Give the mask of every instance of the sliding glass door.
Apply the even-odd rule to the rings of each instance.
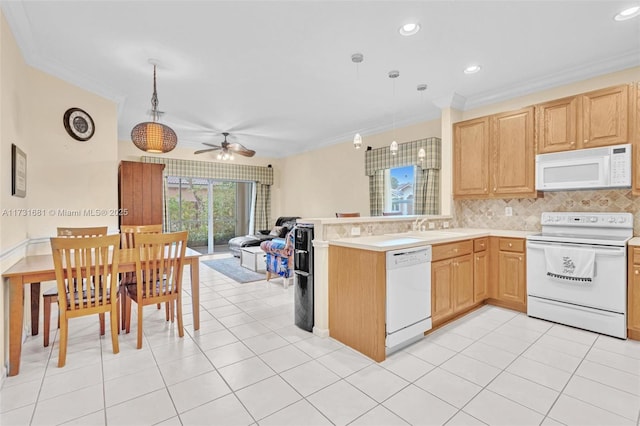
[[[239,235],[248,234],[252,211],[252,198],[253,182],[225,181],[209,179],[169,177],[167,181],[167,198],[169,227],[171,231],[185,230],[189,231],[188,246],[202,253],[226,252],[229,239]]]

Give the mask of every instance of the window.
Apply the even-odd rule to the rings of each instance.
[[[404,215],[413,215],[415,211],[414,206],[414,195],[416,166],[406,166],[387,169],[385,172],[384,211],[399,211]]]

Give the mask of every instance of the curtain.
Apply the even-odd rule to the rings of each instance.
[[[365,174],[369,176],[370,196],[370,216],[377,216],[382,214],[384,203],[384,179],[378,174],[383,174],[386,169],[413,165],[417,166],[414,194],[415,201],[414,208],[416,214],[439,214],[439,200],[440,196],[439,173],[441,165],[441,140],[437,138],[428,138],[399,144],[397,155],[391,155],[389,148],[385,147],[371,150],[365,152]],[[422,162],[417,159],[420,148],[424,148],[426,156]]]
[[[256,198],[254,208],[254,227],[256,231],[259,230],[270,229],[270,192],[271,186],[258,183],[256,183]]]

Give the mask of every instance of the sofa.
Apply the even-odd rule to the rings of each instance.
[[[259,246],[264,241],[269,241],[275,238],[284,238],[287,234],[295,226],[296,220],[300,217],[279,217],[276,222],[273,228],[268,230],[260,230],[255,234],[236,237],[229,240],[228,245],[230,252],[236,257],[240,257],[240,252],[241,248],[246,247]]]
[[[285,238],[275,238],[268,241],[264,241],[260,244],[260,248],[265,252],[266,276],[268,281],[274,276],[282,277],[284,282],[284,288],[287,288],[289,283],[293,279],[294,260],[293,256],[294,250],[294,240],[295,234],[294,230],[290,230],[287,234]]]

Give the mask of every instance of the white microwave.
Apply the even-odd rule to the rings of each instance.
[[[631,167],[632,161],[631,144],[620,145],[536,155],[536,190],[543,191],[576,190],[612,188],[631,188]]]

